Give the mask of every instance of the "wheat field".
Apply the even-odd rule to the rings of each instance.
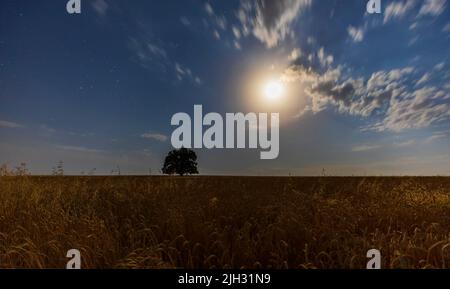
[[[450,177],[310,177],[172,177],[90,176],[80,177],[58,176],[45,177],[29,176],[0,176],[0,268],[65,268],[67,251],[74,248],[81,251],[82,268],[325,268],[366,268],[366,251],[373,248],[380,249],[382,256],[382,268],[450,268]]]

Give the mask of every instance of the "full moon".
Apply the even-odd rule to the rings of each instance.
[[[266,98],[267,99],[271,101],[278,101],[282,96],[284,91],[284,87],[282,83],[281,82],[276,80],[273,80],[269,82],[264,86],[264,95]]]

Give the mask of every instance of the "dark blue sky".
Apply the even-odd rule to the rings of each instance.
[[[48,173],[59,160],[64,161],[66,172],[76,174],[96,168],[97,173],[107,174],[119,165],[123,173],[146,174],[150,170],[158,172],[165,154],[170,150],[171,116],[178,112],[193,113],[193,104],[202,104],[205,112],[280,112],[280,156],[276,160],[262,161],[255,150],[198,150],[200,171],[207,174],[277,174],[319,175],[324,167],[330,174],[450,174],[450,58],[450,9],[446,0],[416,0],[382,1],[382,15],[366,14],[366,0],[324,1],[302,0],[258,1],[156,1],[82,0],[82,14],[70,15],[65,11],[66,0],[0,0],[0,162],[13,166],[25,161],[34,173]],[[283,83],[286,94],[280,103],[265,104],[261,96],[264,83],[274,79]]]

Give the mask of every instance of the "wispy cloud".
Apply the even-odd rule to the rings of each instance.
[[[242,34],[246,36],[251,33],[269,48],[275,47],[288,36],[294,33],[291,26],[297,18],[305,9],[310,7],[312,2],[311,0],[279,0],[275,1],[246,1],[242,2],[241,6],[237,13],[237,16],[240,21]]]
[[[443,27],[442,31],[445,32],[450,32],[450,23],[448,23]]]
[[[424,73],[422,77],[416,82],[416,86],[418,86],[424,84],[430,80],[431,76],[431,74],[427,72],[428,73]]]
[[[419,36],[416,36],[412,37],[408,43],[408,46],[412,46],[418,42],[419,38]]]
[[[440,62],[442,63],[439,63],[434,66],[434,70],[439,71],[441,71],[445,66],[445,62]]]
[[[23,125],[13,122],[8,121],[0,120],[0,129],[1,127],[6,128],[19,128],[23,127]]]
[[[394,143],[394,146],[402,148],[411,146],[416,144],[416,141],[414,140],[406,140],[408,141],[398,142]]]
[[[357,27],[349,26],[347,30],[349,35],[353,41],[354,42],[361,42],[364,38],[364,32],[365,32],[363,27],[355,28]]]
[[[147,69],[158,69],[160,72],[165,73],[169,72],[174,73],[177,79],[181,81],[185,79],[189,80],[198,85],[203,83],[200,77],[193,73],[191,69],[177,62],[172,60],[167,51],[162,45],[158,45],[148,39],[148,37],[144,37],[138,38],[134,37],[129,40],[129,47],[135,57],[135,60],[143,67]]]
[[[241,37],[241,33],[238,27],[237,26],[233,26],[232,29],[233,34],[236,39],[239,40]]]
[[[330,66],[334,61],[334,57],[330,54],[327,55],[323,47],[321,47],[317,52],[317,59],[318,59],[321,66],[324,67]]]
[[[69,131],[68,134],[72,136],[87,137],[91,137],[95,135],[95,134],[91,132],[87,133],[83,133],[71,131]]]
[[[212,16],[214,15],[214,11],[210,3],[208,2],[206,2],[204,7],[206,12],[208,13],[208,15]]]
[[[167,54],[165,50],[162,48],[152,43],[147,43],[147,47],[150,52],[154,55],[158,57],[167,58]]]
[[[294,48],[289,55],[288,58],[289,61],[294,62],[298,60],[302,56],[302,52],[300,48]]]
[[[437,132],[430,136],[431,137],[426,138],[424,142],[429,144],[430,143],[431,143],[437,140],[445,138],[449,135],[448,134],[444,132]]]
[[[405,1],[396,1],[388,4],[388,5],[385,10],[383,23],[387,23],[392,20],[396,19],[400,19],[404,17],[407,13],[413,9],[417,1],[413,0],[407,0]]]
[[[194,82],[199,85],[202,84],[202,80],[197,76],[194,74],[190,68],[180,65],[182,64],[176,63],[175,64],[175,70],[177,78],[181,81],[181,80],[188,79]]]
[[[450,117],[450,108],[448,104],[441,101],[445,99],[446,93],[434,87],[424,87],[424,88],[411,92],[403,92],[404,96],[400,98],[393,98],[384,120],[376,125],[375,129],[380,131],[389,130],[399,132],[406,129],[417,129],[429,127],[430,125],[444,121]]]
[[[221,37],[220,33],[216,30],[214,30],[213,33],[214,37],[218,40],[222,39],[221,38]]]
[[[191,24],[190,20],[186,17],[185,16],[181,16],[183,17],[180,17],[180,22],[185,26],[190,26]]]
[[[140,136],[143,138],[148,139],[152,139],[160,142],[164,142],[168,140],[168,137],[166,135],[158,133],[145,133]]]
[[[52,134],[56,132],[56,129],[53,128],[47,125],[43,124],[44,125],[40,125],[39,128],[42,131],[47,134]]]
[[[168,58],[167,53],[163,47],[157,44],[146,36],[140,37],[131,37],[129,41],[128,46],[133,55],[136,62],[143,67],[148,69],[157,67],[161,72],[167,72],[170,61]]]
[[[375,150],[380,148],[382,146],[378,145],[360,145],[352,147],[352,152],[362,152]]]
[[[241,50],[242,39],[251,35],[253,36],[268,48],[274,48],[287,38],[295,36],[295,31],[292,27],[295,23],[296,19],[308,8],[312,5],[312,0],[290,0],[264,1],[251,1],[245,0],[240,3],[239,9],[235,12],[235,16],[239,22],[234,24],[231,20],[217,13],[209,1],[204,4],[204,10],[208,16],[209,21],[205,22],[205,26],[210,29],[216,39],[226,41],[231,44],[236,50]],[[225,34],[229,27],[231,31],[232,39],[227,39]]]
[[[329,107],[337,107],[338,112],[357,116],[370,117],[376,113],[378,117],[382,117],[382,121],[370,125],[362,130],[368,130],[383,131],[387,130],[399,132],[406,129],[416,129],[423,128],[450,118],[450,105],[444,101],[449,94],[443,88],[427,86],[418,88],[410,85],[411,82],[423,85],[431,76],[427,76],[417,79],[414,67],[407,67],[385,71],[374,72],[367,80],[361,77],[349,76],[341,66],[335,67],[328,66],[326,72],[319,71],[299,65],[294,65],[285,70],[282,80],[290,82],[301,82],[305,94],[308,98],[308,103],[298,115],[301,116],[308,111],[315,113],[322,111]]]
[[[213,25],[221,29],[222,30],[226,30],[227,28],[227,22],[226,18],[222,15],[218,15],[217,12],[216,14],[213,8],[209,2],[207,2],[204,4],[204,8],[207,14],[213,21]]]
[[[419,12],[419,16],[423,16],[427,15],[432,16],[437,16],[441,14],[445,9],[446,5],[446,0],[425,0]]]
[[[102,150],[88,148],[81,146],[73,146],[61,145],[57,145],[56,148],[62,150],[78,152],[87,153],[103,153],[106,151]]]
[[[101,16],[104,16],[106,13],[109,7],[108,3],[104,0],[96,0],[92,2],[92,6],[97,13]]]

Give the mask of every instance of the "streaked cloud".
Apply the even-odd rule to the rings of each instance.
[[[209,2],[206,2],[204,5],[204,9],[209,17],[212,21],[212,25],[218,28],[220,28],[220,30],[226,30],[227,28],[227,20],[225,17],[225,16],[217,14],[214,10],[212,6]]]
[[[442,31],[445,32],[450,32],[450,23],[448,23],[443,27]]]
[[[382,117],[382,120],[369,125],[362,130],[389,131],[399,132],[406,129],[415,129],[424,128],[450,118],[450,106],[444,101],[449,93],[441,88],[428,86],[417,88],[412,87],[409,83],[414,82],[418,86],[422,86],[432,77],[425,72],[418,80],[414,67],[407,67],[385,71],[374,72],[367,80],[361,77],[349,76],[342,66],[328,68],[324,73],[299,65],[293,65],[284,72],[282,80],[288,82],[301,82],[305,93],[309,98],[308,103],[298,115],[302,116],[306,112],[316,113],[324,110],[329,107],[336,107],[338,112],[368,118],[375,114],[378,118]]]
[[[288,58],[289,61],[294,62],[298,60],[302,55],[302,52],[300,48],[294,48],[289,55]]]
[[[412,139],[413,140],[409,140],[401,142],[396,142],[395,141],[394,146],[402,148],[411,146],[416,144],[416,141]]]
[[[148,49],[153,55],[164,58],[167,58],[167,54],[165,50],[162,48],[152,43],[147,43],[147,47]]]
[[[409,27],[409,30],[414,30],[418,28],[419,24],[418,22],[416,22],[412,23]]]
[[[46,134],[52,134],[56,132],[56,129],[49,126],[45,124],[39,126],[39,129]]]
[[[434,66],[434,70],[439,71],[441,71],[445,66],[445,62],[440,62],[442,63],[439,63]]]
[[[352,147],[352,152],[363,152],[375,150],[380,148],[381,147],[380,145],[376,145],[364,144],[365,145],[360,145]]]
[[[145,133],[141,135],[142,138],[155,140],[160,142],[164,142],[168,140],[168,137],[166,135],[158,133]]]
[[[103,150],[93,149],[81,146],[73,146],[61,145],[57,145],[56,148],[62,150],[77,152],[88,153],[104,153],[105,151]]]
[[[428,73],[424,73],[422,77],[416,82],[416,86],[418,86],[424,84],[429,81],[430,77],[431,79],[431,74],[427,72]]]
[[[233,44],[234,46],[237,50],[241,50],[242,48],[239,42],[235,40],[234,42],[233,40]]]
[[[355,28],[357,27],[349,26],[347,30],[349,35],[353,41],[354,42],[361,42],[364,38],[364,31],[363,27]]]
[[[251,33],[268,48],[272,48],[275,47],[288,36],[294,34],[292,26],[298,16],[307,8],[311,6],[312,0],[284,0],[272,1],[262,0],[260,1],[244,1],[237,13],[237,16],[241,23],[243,33],[245,36]]]
[[[419,11],[419,16],[423,16],[427,15],[432,16],[437,16],[441,14],[445,9],[446,5],[446,0],[425,0]]]
[[[414,36],[413,39],[412,37],[408,43],[408,46],[411,46],[417,43],[419,39],[419,36]]]
[[[175,70],[177,78],[181,81],[185,79],[188,79],[196,83],[197,84],[202,84],[202,82],[201,78],[195,75],[190,68],[184,66],[176,62],[175,65]]]
[[[413,9],[417,1],[413,0],[407,0],[405,1],[397,1],[389,3],[385,10],[383,23],[387,23],[392,20],[399,19],[403,18],[407,13]]]
[[[330,54],[327,55],[323,47],[322,47],[318,50],[317,55],[317,57],[322,67],[330,66],[334,61],[334,57]]]
[[[0,120],[0,128],[19,128],[23,127],[23,125],[13,122],[10,121]]]
[[[162,45],[158,45],[147,37],[138,38],[134,37],[129,40],[129,48],[134,55],[138,63],[143,67],[149,69],[158,69],[159,73],[173,73],[179,81],[188,80],[198,85],[202,84],[202,80],[198,75],[194,74],[192,70],[176,61],[172,60],[167,51]]]
[[[426,138],[424,142],[427,143],[431,143],[435,141],[441,139],[449,137],[447,136],[449,135],[445,132],[437,132],[430,136],[431,137]]]
[[[412,92],[404,92],[404,97],[392,99],[389,108],[383,121],[374,126],[375,129],[380,131],[389,130],[399,132],[406,129],[419,129],[428,127],[433,124],[446,120],[450,117],[450,106],[446,103],[442,103],[442,97],[437,97],[443,93],[434,88],[429,89],[423,89]]]
[[[240,29],[236,26],[233,26],[232,29],[233,34],[236,39],[240,39],[241,37],[241,33]]]
[[[208,13],[208,15],[212,16],[214,15],[214,11],[210,3],[208,2],[206,2],[204,7],[206,12]]]
[[[180,17],[180,22],[185,26],[190,26],[191,24],[190,20],[186,17],[185,16],[181,16],[183,17]]]
[[[216,30],[214,30],[213,33],[214,37],[218,40],[222,39],[221,38],[221,37],[220,33]]]
[[[169,66],[171,66],[171,62],[165,49],[161,45],[157,45],[154,40],[145,36],[140,37],[131,37],[129,40],[128,46],[130,50],[133,54],[136,61],[140,65],[145,68],[152,68],[156,67],[163,72],[167,72]]]
[[[92,6],[97,13],[101,16],[104,16],[106,13],[109,7],[108,3],[104,0],[96,0],[92,2]]]

